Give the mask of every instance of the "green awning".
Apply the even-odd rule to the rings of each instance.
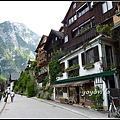
[[[95,77],[101,77],[114,75],[115,71],[115,70],[111,71],[107,71],[99,73],[89,75],[76,77],[67,79],[59,80],[54,82],[53,85],[58,84],[68,83],[73,82],[78,82],[88,80],[94,80]]]

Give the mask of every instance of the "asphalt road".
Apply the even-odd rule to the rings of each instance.
[[[108,113],[102,113],[97,111],[84,108],[77,107],[72,105],[64,104],[63,104],[49,100],[45,100],[34,97],[32,98],[28,98],[25,96],[20,97],[22,96],[16,94],[12,104],[11,100],[10,102],[10,98],[9,96],[8,101],[3,110],[0,116],[0,118],[17,118],[15,119],[22,118],[37,118],[42,119],[47,118],[51,119],[52,118],[58,118],[79,119],[86,119],[101,118],[108,119],[107,114]]]

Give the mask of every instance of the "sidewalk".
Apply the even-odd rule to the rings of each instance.
[[[96,118],[100,118],[103,119],[101,118],[107,119],[111,119],[109,118],[108,117],[108,112],[106,111],[98,111],[88,108],[81,107],[76,105],[63,104],[57,101],[47,100],[34,97],[32,97],[33,99],[38,100],[42,102],[46,102],[46,103],[59,107],[63,109],[66,109],[67,110],[75,113],[78,114],[85,116],[85,118],[90,118],[88,119]]]

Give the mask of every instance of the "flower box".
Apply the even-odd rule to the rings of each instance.
[[[94,68],[94,63],[89,63],[85,65],[84,68],[85,69],[89,69]]]

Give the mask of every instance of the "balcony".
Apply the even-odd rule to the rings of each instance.
[[[120,12],[117,12],[113,17],[114,26],[117,26],[115,25],[120,24]]]

